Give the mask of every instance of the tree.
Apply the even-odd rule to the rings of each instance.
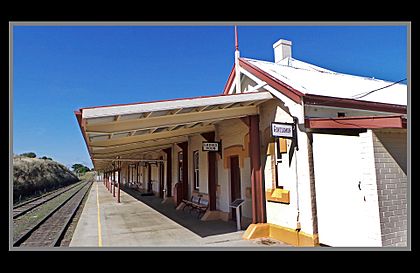
[[[80,164],[77,163],[72,165],[72,168],[74,172],[80,174],[84,174],[89,171],[91,170],[88,167],[81,164]]]
[[[78,172],[76,171],[82,167],[84,166],[81,164],[76,163],[78,164],[73,164],[71,168],[74,170],[72,171]]]
[[[48,160],[52,160],[52,158],[44,156],[39,158],[41,159]]]
[[[23,153],[19,155],[22,156],[30,158],[36,158],[36,154],[33,152],[26,152],[28,153]]]

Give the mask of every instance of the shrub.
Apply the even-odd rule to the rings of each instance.
[[[27,153],[22,153],[20,156],[31,158],[36,158],[36,154],[33,152],[29,152]]]

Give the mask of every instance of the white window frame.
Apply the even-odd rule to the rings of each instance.
[[[183,170],[184,166],[183,159],[183,151],[179,151],[178,154],[178,182],[183,182]]]

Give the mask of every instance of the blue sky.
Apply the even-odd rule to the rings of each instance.
[[[82,107],[220,94],[223,89],[234,62],[234,26],[13,26],[13,88],[12,92],[13,106],[13,152],[17,154],[32,151],[39,156],[46,155],[68,166],[78,162],[93,167],[73,111]],[[274,57],[272,46],[279,38],[293,41],[292,54],[294,58],[336,71],[356,75],[373,77],[390,81],[397,81],[407,77],[407,26],[239,26],[239,48],[242,57],[273,61]]]

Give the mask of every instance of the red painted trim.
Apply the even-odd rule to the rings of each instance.
[[[402,120],[402,128],[406,129],[407,127],[407,119],[405,118],[403,119]]]
[[[171,197],[172,195],[172,148],[168,148],[163,150],[163,152],[165,152],[167,160],[166,161],[167,165],[166,172],[166,197]]]
[[[328,118],[309,118],[305,119],[305,127],[315,129],[357,129],[364,128],[368,129],[387,128],[406,128],[406,120],[404,117],[397,115],[390,116],[368,116],[350,117]]]
[[[238,41],[238,34],[237,27],[235,24],[235,50],[239,50]]]
[[[110,193],[112,193],[114,198],[115,196],[115,194],[113,193],[115,188],[114,189],[115,183],[114,184],[115,180],[115,169],[113,169],[112,173],[113,171],[112,181],[110,187],[111,191],[110,189]]]
[[[249,144],[251,172],[251,180],[252,202],[252,212],[253,223],[266,223],[265,201],[265,197],[264,195],[265,191],[262,176],[262,170],[260,148],[259,115],[248,116],[250,125],[249,128]]]
[[[119,175],[118,176],[118,189],[117,198],[117,202],[120,203],[120,199],[121,193],[120,195],[121,181],[121,169],[122,171],[121,167],[118,171]]]
[[[304,95],[303,93],[299,91],[284,83],[278,79],[256,66],[243,59],[239,58],[239,65],[249,72],[261,79],[274,88],[275,88],[294,101],[294,102],[299,103],[301,102]]]
[[[407,107],[403,105],[400,105],[384,103],[374,102],[344,98],[340,98],[310,94],[306,94],[303,99],[304,103],[308,105],[317,105],[338,107],[367,110],[376,111],[390,112],[394,113],[405,114],[407,113]]]
[[[90,158],[92,158],[92,154],[89,147],[87,139],[85,129],[84,131],[84,126],[83,122],[82,115],[81,111],[74,111],[74,113],[78,122],[79,126],[80,129],[86,145],[88,152],[90,156]],[[93,160],[92,163],[93,165]]]
[[[223,94],[226,95],[228,94],[229,90],[230,89],[232,84],[234,81],[236,72],[235,71],[235,65],[234,65],[231,71],[227,81],[224,88]]]
[[[189,178],[188,174],[189,174],[188,154],[188,141],[180,143],[176,143],[178,144],[176,145],[182,149],[182,161],[183,159],[182,166],[183,166],[182,173],[182,187],[181,185],[182,193],[182,198],[188,200],[188,184]],[[177,200],[178,204],[182,201],[181,200]]]

